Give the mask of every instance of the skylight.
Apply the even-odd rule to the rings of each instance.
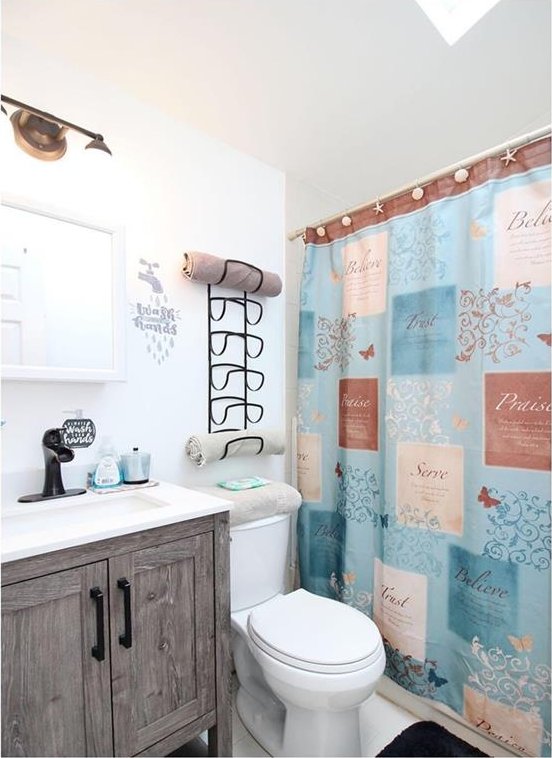
[[[415,0],[450,46],[452,45],[473,26],[493,7],[497,4],[500,0]]]

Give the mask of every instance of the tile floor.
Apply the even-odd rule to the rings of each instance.
[[[363,755],[372,758],[392,741],[394,737],[419,719],[380,695],[374,694],[365,708],[362,717],[361,725],[362,733]],[[240,720],[234,706],[233,711],[233,758],[259,758],[269,755],[254,739],[247,731]]]

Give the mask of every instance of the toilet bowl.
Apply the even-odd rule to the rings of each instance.
[[[360,710],[374,691],[386,665],[382,639],[375,624],[361,612],[335,600],[315,595],[303,589],[286,594],[280,591],[261,601],[256,591],[256,604],[245,608],[237,608],[234,600],[240,593],[231,574],[233,600],[232,623],[232,645],[239,688],[236,699],[237,710],[245,726],[262,746],[273,756],[361,756]],[[240,549],[246,545],[251,549],[256,542],[263,543],[264,571],[272,556],[281,569],[280,559],[276,559],[276,544],[289,524],[268,519],[238,528],[247,528],[244,535],[231,530],[231,566],[239,559]],[[283,581],[270,585],[272,591],[279,584],[283,590]],[[249,557],[255,565],[255,557],[248,553]]]

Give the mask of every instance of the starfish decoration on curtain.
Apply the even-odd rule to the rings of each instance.
[[[383,203],[381,203],[379,199],[376,201],[376,205],[372,209],[376,214],[383,213],[383,207],[384,207]]]
[[[501,161],[504,161],[504,166],[507,167],[510,163],[511,162],[516,162],[516,158],[514,156],[517,151],[517,149],[515,149],[507,148],[506,153],[502,156],[500,158]]]

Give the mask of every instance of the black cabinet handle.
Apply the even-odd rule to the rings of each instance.
[[[99,661],[103,661],[105,658],[105,641],[104,618],[104,595],[100,588],[96,586],[90,590],[90,596],[96,603],[96,618],[97,644],[92,647],[92,656]]]
[[[120,578],[117,582],[117,587],[123,591],[124,609],[124,617],[125,629],[124,634],[119,635],[119,643],[126,648],[130,648],[132,645],[132,628],[131,605],[131,583],[125,578]]]

